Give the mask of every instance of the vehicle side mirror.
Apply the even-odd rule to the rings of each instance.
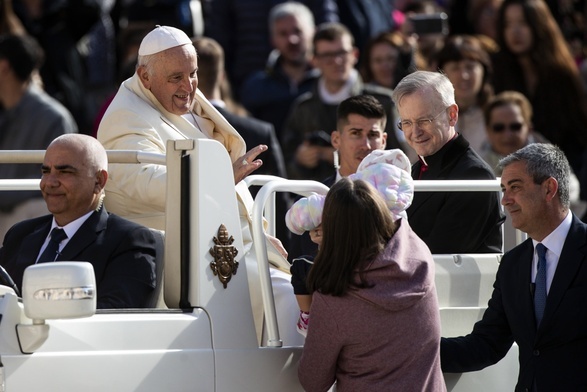
[[[96,310],[96,285],[93,267],[89,262],[70,261],[66,262],[59,262],[43,263],[30,266],[25,270],[22,289],[23,293],[22,297],[26,316],[32,319],[37,324],[42,320],[79,318],[92,316]]]

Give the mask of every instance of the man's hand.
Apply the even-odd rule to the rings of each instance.
[[[233,170],[234,174],[235,184],[237,184],[247,176],[260,167],[263,163],[261,159],[256,159],[258,155],[267,150],[269,148],[265,145],[259,145],[248,151],[245,155],[244,155],[236,160],[233,164]]]

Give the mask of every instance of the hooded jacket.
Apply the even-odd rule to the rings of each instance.
[[[327,391],[336,380],[338,392],[353,391],[400,391],[404,392],[447,391],[440,367],[439,347],[440,337],[440,320],[436,290],[434,282],[434,262],[427,246],[413,231],[405,219],[400,219],[398,229],[382,253],[365,269],[364,276],[373,287],[354,289],[339,297],[314,292],[308,334],[298,370],[299,378],[306,392]]]

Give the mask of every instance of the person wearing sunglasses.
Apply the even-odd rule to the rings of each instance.
[[[455,99],[455,89],[447,76],[439,72],[417,71],[403,78],[395,88],[392,97],[396,105],[400,119],[398,126],[403,132],[407,143],[414,149],[418,156],[418,161],[412,165],[412,177],[416,180],[485,180],[496,179],[492,170],[470,146],[468,141],[456,131],[455,126],[459,118],[459,107]],[[433,254],[448,253],[498,253],[502,251],[501,225],[504,219],[499,205],[498,192],[416,192],[412,205],[407,210],[410,225],[429,247]]]
[[[483,112],[487,138],[481,149],[480,154],[483,159],[491,166],[497,176],[501,176],[501,172],[497,165],[500,159],[531,143],[550,143],[545,137],[533,130],[531,119],[533,114],[533,110],[530,102],[523,94],[515,91],[505,91],[489,99],[484,107]]]

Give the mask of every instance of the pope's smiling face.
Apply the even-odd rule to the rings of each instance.
[[[167,111],[177,115],[182,115],[188,113],[191,107],[198,84],[197,71],[198,67],[196,50],[193,45],[183,45],[177,47],[171,48],[159,53],[153,55],[152,61],[150,65],[142,65],[137,70],[140,79],[144,87],[149,90]]]

